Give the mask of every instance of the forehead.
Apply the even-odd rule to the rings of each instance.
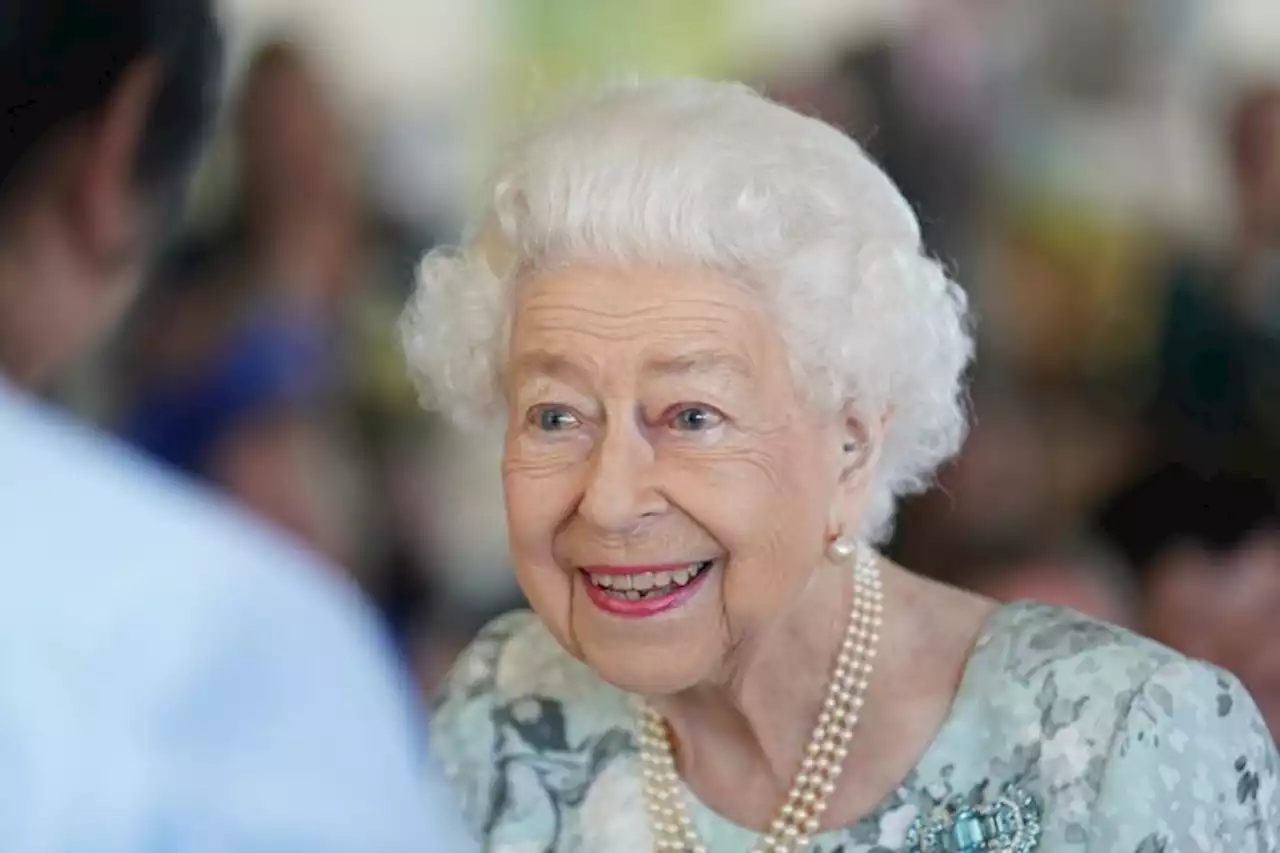
[[[747,287],[713,271],[690,268],[625,268],[573,266],[539,275],[522,284],[518,292],[511,350],[512,370],[517,372],[542,371],[567,364],[627,362],[654,373],[730,371],[752,375],[782,355],[782,339],[759,297]]]

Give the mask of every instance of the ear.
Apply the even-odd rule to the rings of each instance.
[[[847,405],[838,414],[839,421],[834,431],[837,444],[833,449],[838,458],[839,472],[836,497],[832,504],[828,521],[828,537],[848,535],[847,525],[851,520],[861,516],[866,506],[872,476],[879,461],[883,438],[891,420],[891,413],[887,412],[878,417],[857,411],[852,405]]]
[[[143,60],[134,63],[126,70],[103,108],[86,126],[77,152],[80,160],[68,200],[71,223],[88,260],[112,269],[129,262],[136,256],[145,231],[144,200],[138,192],[136,175],[141,143],[160,77],[159,61]]]
[[[892,416],[888,410],[878,418],[856,411],[852,405],[845,405],[840,414],[841,421],[839,435],[841,441],[840,454],[840,482],[846,486],[857,486],[872,472],[878,462],[883,438]]]

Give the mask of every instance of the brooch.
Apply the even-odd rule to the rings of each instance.
[[[908,832],[905,853],[1032,853],[1038,846],[1041,836],[1042,806],[1034,795],[1015,787],[1007,787],[993,803],[975,806],[946,805],[917,817]]]

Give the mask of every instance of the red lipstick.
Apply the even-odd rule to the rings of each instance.
[[[644,618],[657,615],[680,607],[695,595],[717,563],[713,561],[641,566],[599,566],[582,569],[582,580],[588,599],[597,607],[604,612],[625,618]],[[646,590],[642,597],[630,598],[628,590],[603,588],[591,580],[591,575],[615,578],[632,578],[643,573],[674,572],[689,570],[700,566],[696,575],[683,585],[670,584],[670,591],[665,594]]]

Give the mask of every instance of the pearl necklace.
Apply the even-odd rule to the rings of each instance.
[[[857,550],[854,599],[849,622],[826,695],[797,777],[777,818],[753,849],[754,853],[793,853],[807,849],[811,835],[817,830],[848,754],[848,746],[857,723],[876,655],[883,610],[883,590],[877,554],[871,549],[860,545]],[[686,809],[675,764],[670,734],[664,719],[648,705],[643,706],[640,748],[645,795],[658,851],[677,853],[708,853],[708,848],[702,843]]]

